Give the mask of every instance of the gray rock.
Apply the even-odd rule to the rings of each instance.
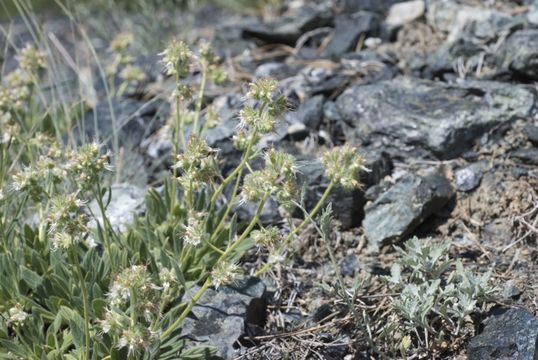
[[[501,12],[493,10],[477,8],[472,8],[472,11],[466,11],[463,7],[459,12],[456,18],[447,41],[451,42],[459,38],[468,38],[480,43],[487,44],[497,39],[501,36],[505,35],[519,23],[516,18]]]
[[[239,121],[238,115],[243,103],[242,96],[238,94],[229,94],[216,98],[213,103],[215,109],[219,115],[220,122],[217,126],[206,131],[205,136],[209,146],[219,149],[219,159],[225,161],[221,169],[225,174],[227,173],[238,164],[240,160],[241,152],[234,147],[233,142],[233,136],[236,131]]]
[[[353,227],[359,225],[364,215],[364,211],[365,199],[363,190],[357,189],[350,191],[346,191],[340,188],[335,188],[328,199],[326,203],[332,202],[333,210],[335,217],[341,224],[344,229]],[[319,160],[311,158],[298,159],[305,165],[300,167],[297,177],[298,185],[306,188],[305,197],[305,204],[308,211],[313,208],[329,184],[329,180],[325,175],[325,169]],[[391,173],[393,166],[392,162],[385,152],[377,150],[364,148],[360,150],[366,160],[366,167],[370,169],[370,172],[364,172],[360,174],[360,181],[366,188],[375,184],[387,175]]]
[[[278,209],[279,205],[275,198],[270,197],[265,204],[260,215],[260,222],[264,225],[274,224],[281,220],[281,217]],[[246,221],[250,221],[254,217],[258,207],[257,203],[248,202],[237,205],[232,211],[237,214],[239,220]]]
[[[474,163],[462,168],[455,171],[455,184],[458,191],[466,192],[470,191],[474,189],[479,185],[483,175],[486,165],[480,162],[481,163]]]
[[[508,282],[504,284],[501,294],[503,299],[507,300],[511,300],[518,299],[524,291],[520,290],[517,286],[515,286],[512,280],[509,280]]]
[[[218,55],[222,58],[234,57],[242,53],[246,50],[255,48],[256,45],[253,39],[244,39],[242,27],[255,26],[260,22],[254,18],[243,18],[239,19],[232,17],[223,24],[219,23],[216,28],[214,37],[212,41],[212,45]]]
[[[461,63],[465,64],[465,74],[466,78],[482,76],[483,72],[478,69],[495,69],[498,55],[496,51],[499,42],[504,40],[507,35],[519,28],[525,27],[527,22],[522,16],[515,16],[481,7],[473,7],[460,4],[453,0],[429,0],[427,16],[430,23],[444,31],[450,32],[446,43],[422,60],[413,59],[412,66],[415,71],[419,68],[424,67],[420,75],[427,78],[442,77],[445,73],[453,74]]]
[[[324,96],[318,95],[307,99],[300,105],[296,112],[289,113],[289,117],[291,117],[295,122],[299,122],[303,124],[310,129],[317,129],[322,121],[323,115],[323,107],[325,100]]]
[[[364,196],[361,190],[357,189],[350,191],[346,191],[340,188],[337,188],[333,190],[326,203],[331,202],[334,215],[343,228],[349,228],[358,225],[363,215],[363,208],[365,203]],[[325,170],[322,164],[316,159],[311,159],[299,168],[298,179],[299,186],[305,186],[305,196],[304,200],[306,209],[310,211],[321,197],[323,193],[329,184],[329,180],[325,175]]]
[[[290,79],[289,83],[286,84],[287,90],[286,95],[293,96],[293,92],[300,98],[307,98],[316,95],[322,94],[328,96],[332,95],[336,91],[342,88],[349,79],[340,72],[335,70],[322,67],[307,67],[300,72],[296,77]]]
[[[318,129],[323,117],[323,106],[325,99],[323,95],[317,95],[307,99],[302,103],[298,107],[295,111],[289,111],[277,122],[275,131],[264,136],[260,141],[261,146],[265,147],[271,144],[279,143],[283,140],[299,141],[305,139],[311,131],[315,131]]]
[[[424,14],[425,10],[425,4],[424,0],[413,0],[395,4],[391,6],[389,10],[385,21],[388,26],[393,27],[398,27],[415,20],[419,18]]]
[[[332,314],[333,314],[334,310],[332,306],[329,304],[325,303],[320,306],[314,310],[313,314],[311,316],[314,323],[318,323]]]
[[[524,131],[528,139],[534,146],[538,146],[538,126],[534,125],[527,125],[524,129]]]
[[[464,60],[468,69],[476,69],[479,65],[495,67],[495,60],[488,56],[484,56],[484,46],[478,43],[472,41],[468,37],[463,37],[442,46],[429,55],[424,60],[416,59],[411,62],[411,66],[415,71],[420,70],[419,74],[423,77],[432,79],[437,78],[441,78],[446,74],[453,74],[460,61]],[[471,76],[473,74],[467,74]]]
[[[324,7],[318,7],[308,6],[302,8],[295,14],[279,18],[273,22],[254,24],[256,25],[248,25],[243,28],[243,37],[250,38],[256,38],[271,43],[281,43],[290,45],[294,45],[301,35],[308,31],[331,24],[333,19],[333,15],[331,10]]]
[[[323,117],[323,104],[326,98],[322,95],[317,95],[307,99],[298,106],[297,110],[287,111],[277,123],[273,132],[265,135],[260,139],[260,146],[264,147],[281,142],[283,140],[299,141],[303,140],[313,131],[317,131]]]
[[[298,141],[303,140],[308,137],[310,133],[310,129],[307,128],[303,123],[299,122],[295,122],[288,126],[287,133],[284,139],[294,141]]]
[[[436,172],[423,177],[410,174],[405,176],[382,195],[372,204],[365,209],[366,214],[362,224],[371,246],[378,247],[406,237],[420,224],[428,217],[443,207],[452,197],[454,193],[449,181],[440,173]]]
[[[485,324],[484,331],[470,340],[467,350],[469,360],[533,360],[537,358],[538,354],[536,350],[538,330],[538,320],[528,311],[524,309],[514,308],[502,308],[494,310],[492,315],[485,320]]]
[[[526,15],[529,22],[530,23],[535,26],[538,25],[538,2],[534,2],[536,3],[532,6],[530,8]]]
[[[136,216],[141,215],[145,210],[144,201],[146,192],[145,189],[129,184],[115,184],[111,186],[111,198],[106,210],[107,217],[114,230],[121,232],[125,230],[127,226],[133,222]],[[96,200],[93,200],[89,205],[90,209],[95,216],[100,225],[103,226],[103,220]],[[95,227],[96,225],[95,221],[91,221],[90,227]],[[106,202],[108,194],[107,192],[104,201]]]
[[[459,11],[465,9],[459,4],[453,0],[427,0],[426,4],[427,8],[426,17],[428,24],[437,29],[445,32],[449,32],[452,28]]]
[[[525,164],[532,165],[538,165],[538,148],[521,148],[523,149],[518,149],[514,151],[510,154],[511,157],[515,159],[515,160]]]
[[[359,38],[363,34],[366,36],[378,36],[380,29],[380,23],[381,19],[379,15],[369,12],[362,11],[352,14],[344,14],[340,15],[335,18],[335,25],[334,34],[322,53],[322,57],[334,58],[339,56],[356,48]]]
[[[330,101],[326,101],[323,107],[323,118],[330,122],[332,122],[336,123],[342,121],[341,116],[335,103],[336,102]]]
[[[368,143],[376,140],[385,141],[387,148],[393,148],[395,153],[401,154],[406,147],[419,147],[442,159],[453,158],[463,153],[483,134],[495,126],[529,116],[534,103],[534,95],[523,87],[488,81],[476,82],[472,81],[452,85],[424,80],[405,78],[398,78],[369,85],[357,85],[346,90],[335,102],[343,118],[353,129],[345,134],[350,143]]]
[[[121,94],[124,97],[137,99],[142,98],[146,95],[148,84],[154,83],[164,77],[163,67],[161,61],[161,56],[157,54],[146,54],[134,58],[132,64],[140,69],[145,78],[139,81],[132,80],[127,82],[121,75],[122,71],[126,66],[122,64],[119,65],[113,77],[114,87],[115,89],[119,89],[125,85]],[[110,79],[104,80],[99,76],[95,77],[93,86],[97,95],[103,96],[109,96],[106,86],[110,87],[109,80]]]
[[[525,29],[516,32],[509,36],[503,44],[499,52],[500,56],[498,60],[502,67],[516,74],[517,75],[536,80],[538,77],[538,29]]]
[[[234,343],[241,341],[241,337],[247,335],[258,335],[266,320],[266,307],[267,303],[266,294],[266,287],[260,279],[250,277],[238,281],[233,285],[225,286],[217,290],[208,289],[193,308],[190,315],[183,323],[182,335],[195,341],[217,347],[219,356],[225,359],[231,359],[235,357]],[[191,297],[200,288],[196,286],[190,290]]]
[[[99,102],[96,107],[85,115],[83,119],[84,126],[82,128],[77,126],[73,132],[80,141],[98,141],[113,144],[114,132],[116,132],[120,146],[133,147],[137,147],[146,138],[151,134],[164,125],[169,113],[169,105],[161,101],[154,100],[149,102],[142,102],[126,98],[128,99],[112,99],[110,104],[106,101]]]
[[[359,261],[356,255],[349,255],[344,258],[344,259],[340,265],[340,270],[342,275],[344,276],[348,276],[352,277],[356,275],[354,274],[359,271]]]
[[[457,0],[427,0],[427,8],[426,17],[429,24],[442,31],[449,33],[448,42],[452,42],[459,38],[467,37],[474,39],[496,38],[501,35],[501,32],[506,29],[509,24],[519,19],[499,11],[493,10],[480,6],[470,6],[462,4]]]
[[[404,0],[339,0],[341,11],[345,13],[355,12],[361,10],[375,12],[382,14],[385,14],[393,4],[398,3]]]
[[[254,74],[255,78],[271,77],[277,80],[281,80],[289,77],[294,76],[304,67],[302,64],[291,64],[276,62],[269,62],[260,65],[256,69]]]
[[[387,181],[381,181],[380,183],[372,186],[367,189],[365,193],[365,197],[367,201],[374,201],[380,196],[387,191],[391,184]]]

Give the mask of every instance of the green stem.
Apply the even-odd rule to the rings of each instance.
[[[357,323],[361,323],[361,319],[354,306],[354,302],[348,295],[346,291],[345,284],[333,251],[329,243],[329,234],[322,231],[310,214],[300,204],[296,204],[303,212],[305,216],[313,225],[320,236],[323,240],[324,244],[329,255],[330,260],[335,270],[336,277],[339,288],[342,295],[350,311],[353,315]]]
[[[136,324],[137,320],[136,306],[137,304],[137,296],[136,292],[132,287],[130,290],[130,313],[131,325],[133,326]]]
[[[261,215],[261,213],[266,202],[269,197],[270,193],[265,193],[260,203],[254,216],[251,220],[249,224],[240,237],[230,246],[226,250],[220,257],[215,264],[221,263],[220,262],[230,255],[233,250],[247,237],[258,222]]]
[[[223,215],[218,225],[214,231],[209,241],[209,243],[219,236],[221,232],[224,227],[226,220],[232,208],[234,203],[237,196],[239,186],[241,181],[242,173],[241,171],[236,178],[236,182],[233,189],[231,198],[230,198],[224,214]]]
[[[252,148],[254,144],[254,140],[257,135],[257,131],[254,129],[251,139],[243,156],[239,165],[224,179],[215,192],[212,197],[210,201],[211,206],[213,206],[224,189],[233,179],[241,173],[246,164],[250,159]]]
[[[89,313],[89,307],[88,294],[82,271],[79,260],[77,256],[73,247],[71,247],[70,251],[69,251],[72,263],[75,268],[77,276],[79,279],[83,300],[83,312],[85,323],[85,329],[84,327],[85,335],[85,355],[84,359],[89,360],[90,358],[90,332],[89,328],[90,324]]]
[[[207,81],[207,70],[205,66],[203,66],[202,73],[202,77],[199,94],[198,95],[195,111],[195,117],[193,122],[192,133],[193,134],[198,135],[198,124],[200,116],[202,106],[203,98]]]
[[[180,148],[184,148],[186,143],[185,135],[183,131],[183,118],[181,114],[181,110],[180,107],[181,103],[179,97],[176,97],[176,141],[174,142],[175,152],[176,154],[180,154],[179,153]],[[176,80],[177,84],[179,81],[177,78]]]
[[[102,188],[100,182],[101,181],[97,181],[97,189],[96,194],[94,193],[103,221],[103,233],[105,245],[105,248],[108,254],[110,261],[112,273],[116,271],[114,262],[112,258],[111,246],[111,242],[109,236],[109,230],[112,231],[112,227],[108,219],[102,197]]]
[[[208,239],[204,239],[204,243],[208,246],[214,251],[220,254],[224,254],[224,251],[221,250],[211,243],[210,242]]]
[[[188,305],[177,319],[161,334],[160,338],[161,342],[167,338],[172,332],[176,330],[176,329],[188,315],[192,309],[192,308],[197,302],[209,287],[211,284],[211,280],[209,276],[203,285],[193,297]]]
[[[266,193],[260,203],[254,216],[249,224],[240,237],[230,246],[224,251],[216,262],[214,266],[215,267],[229,256],[249,234],[257,223],[258,221],[264,206],[270,194]],[[188,315],[192,308],[209,287],[211,284],[211,277],[209,276],[206,280],[203,285],[193,297],[188,305],[177,319],[161,334],[160,339],[162,341],[168,337],[182,322]]]
[[[290,232],[286,238],[282,243],[277,251],[277,254],[281,253],[287,246],[293,237],[295,235],[309,222],[309,218],[313,218],[319,211],[325,202],[335,185],[335,184],[332,180],[328,186],[315,206],[306,218],[296,227]],[[267,263],[255,272],[255,276],[259,276],[263,274],[271,267],[272,263]]]

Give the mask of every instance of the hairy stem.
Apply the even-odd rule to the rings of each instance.
[[[84,360],[90,360],[90,348],[91,344],[90,339],[90,332],[89,328],[90,324],[89,313],[89,303],[88,294],[82,271],[79,260],[77,256],[73,247],[69,250],[72,265],[75,267],[75,271],[80,283],[83,301],[83,311],[85,326],[84,325],[85,339],[85,351]]]
[[[229,256],[242,242],[247,237],[258,222],[264,206],[270,194],[266,193],[260,203],[254,216],[247,227],[239,238],[223,252],[213,267],[215,267]],[[161,342],[165,339],[180,326],[182,322],[188,315],[192,308],[205,292],[211,284],[211,276],[208,276],[203,285],[193,297],[188,305],[177,319],[161,334],[160,338]]]
[[[318,201],[314,208],[310,211],[309,216],[304,219],[301,223],[290,232],[286,238],[279,247],[276,253],[279,254],[286,248],[293,237],[310,221],[309,218],[313,218],[319,211],[325,202],[335,185],[335,184],[332,180],[329,185],[325,190],[321,197]],[[265,273],[271,267],[272,263],[267,263],[255,272],[255,276],[259,276]]]

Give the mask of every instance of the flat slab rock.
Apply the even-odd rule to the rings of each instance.
[[[535,100],[533,94],[525,88],[504,83],[485,81],[476,82],[470,81],[459,84],[447,84],[425,80],[414,79],[403,77],[368,85],[359,85],[349,88],[337,99],[336,104],[343,118],[353,129],[347,133],[347,140],[351,142],[367,143],[371,141],[381,140],[397,151],[406,147],[420,147],[437,157],[443,159],[453,158],[464,152],[483,134],[497,125],[510,122],[515,119],[529,116]]]
[[[362,223],[371,246],[376,247],[387,244],[405,237],[428,217],[443,207],[454,196],[454,191],[447,179],[439,173],[435,172],[424,176],[420,176],[412,174],[406,175],[379,197],[369,206],[365,210],[365,217]]]
[[[259,278],[248,277],[238,280],[235,284],[222,287],[216,290],[208,289],[193,308],[191,314],[183,323],[182,336],[203,344],[215,346],[218,350],[218,356],[224,359],[231,359],[235,357],[236,353],[233,345],[244,335],[259,335],[258,329],[262,329],[266,320],[266,286]],[[191,289],[191,296],[200,288],[195,287]]]
[[[468,345],[468,359],[473,360],[534,360],[538,358],[537,345],[538,337],[538,319],[525,309],[513,308],[503,308],[495,310],[493,315],[486,319],[484,330],[478,335],[471,339]]]

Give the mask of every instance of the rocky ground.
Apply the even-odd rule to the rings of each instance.
[[[290,1],[263,16],[243,15],[207,5],[193,15],[188,40],[210,39],[217,50],[234,84],[224,89],[210,89],[206,101],[217,109],[221,122],[207,134],[211,146],[221,148],[221,157],[231,166],[239,159],[231,141],[245,82],[269,75],[279,80],[281,91],[289,97],[291,110],[281,120],[278,130],[262,142],[292,151],[301,161],[300,180],[306,187],[306,205],[311,207],[328,184],[316,156],[329,146],[346,143],[356,145],[365,156],[370,172],[362,174],[363,189],[347,193],[339,190],[331,197],[338,225],[331,243],[340,268],[335,270],[314,229],[310,227],[293,246],[296,252],[290,265],[276,267],[262,280],[251,278],[233,287],[207,293],[194,312],[204,323],[189,319],[184,331],[197,340],[217,344],[223,358],[363,359],[380,357],[369,347],[367,331],[358,330],[343,301],[324,285],[335,283],[335,271],[340,271],[349,287],[368,275],[387,275],[395,256],[393,246],[414,235],[452,241],[451,255],[480,272],[491,270],[501,295],[475,320],[474,337],[447,346],[434,355],[416,354],[416,358],[537,359],[538,301],[538,192],[538,1],[421,0],[401,2],[394,0],[320,0],[312,1]],[[81,119],[84,128],[74,133],[105,139],[112,131],[111,112],[121,126],[119,146],[124,149],[123,179],[132,185],[115,188],[119,204],[140,207],[138,187],[157,186],[169,164],[170,145],[163,129],[169,112],[168,95],[174,83],[162,75],[156,52],[139,52],[134,61],[144,69],[146,79],[130,84],[125,92],[108,103],[103,82],[84,74],[95,74],[95,65],[82,55],[77,68],[64,71],[87,85],[85,95],[90,108]],[[373,318],[387,307],[386,297],[374,280],[357,298],[359,311]],[[68,20],[55,16],[45,24],[64,46],[65,53],[88,54],[85,45],[71,39]],[[265,261],[264,252],[252,252],[243,266],[247,272]],[[107,63],[107,40],[96,32],[91,42]],[[276,205],[265,210],[263,223],[281,223]],[[14,25],[10,40],[22,44],[28,34]],[[5,70],[11,67],[8,45],[2,61]],[[123,222],[128,222],[121,207],[113,209]],[[254,211],[246,206],[238,210],[245,217]],[[371,323],[372,332],[380,325]]]

